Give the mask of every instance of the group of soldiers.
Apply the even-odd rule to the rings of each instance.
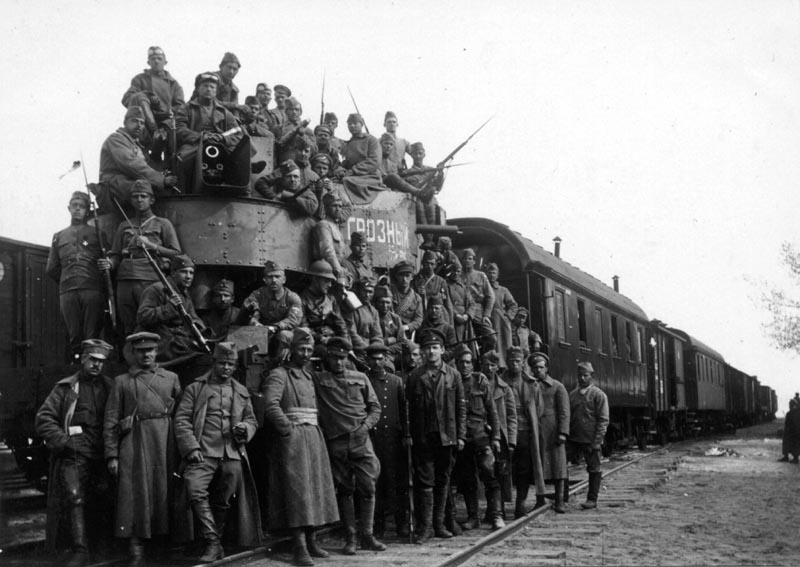
[[[529,314],[499,282],[500,267],[492,262],[480,269],[474,249],[455,254],[449,238],[426,235],[419,269],[404,259],[380,277],[368,262],[366,234],[352,232],[348,249],[340,229],[353,206],[348,196],[386,188],[411,194],[417,202],[418,223],[428,223],[443,170],[423,166],[424,148],[396,136],[397,117],[388,112],[380,140],[366,134],[361,116],[348,117],[349,142],[335,138],[336,117],[328,114],[312,133],[288,87],[258,84],[256,97],[239,104],[234,78],[240,65],[235,55],[226,53],[217,72],[199,74],[191,101],[184,102],[182,88],[165,69],[165,52],[156,46],[148,50],[149,69],[134,78],[122,101],[127,107],[125,124],[102,145],[100,183],[70,197],[71,225],[54,236],[47,272],[59,282],[62,313],[80,370],[57,383],[37,415],[37,430],[52,451],[48,508],[48,542],[72,550],[71,565],[85,564],[94,536],[102,543],[112,534],[127,541],[134,562],[158,551],[160,542],[203,540],[202,561],[221,559],[223,540],[238,546],[258,546],[263,520],[271,530],[290,530],[294,544],[294,564],[307,566],[329,554],[316,543],[316,528],[341,520],[346,532],[344,554],[362,549],[382,551],[387,516],[393,515],[397,536],[425,544],[432,537],[447,538],[480,525],[478,493],[482,481],[486,498],[486,521],[498,529],[505,523],[505,502],[515,501],[514,517],[524,516],[530,486],[535,486],[536,508],[545,505],[546,482],[553,484],[555,510],[563,514],[568,494],[567,446],[586,460],[590,480],[586,508],[595,506],[600,484],[600,448],[609,419],[607,397],[592,382],[592,364],[578,363],[577,387],[570,393],[551,375],[541,339],[528,325]],[[247,136],[273,138],[280,167],[259,178],[254,189],[264,198],[288,201],[315,220],[305,289],[288,289],[285,269],[274,261],[265,262],[262,284],[237,305],[235,283],[224,277],[212,287],[210,309],[199,315],[191,298],[196,265],[182,250],[173,224],[153,213],[154,199],[191,179],[198,144],[215,144],[234,154]],[[248,390],[239,380],[246,365],[242,346],[227,338],[241,326],[261,327],[268,337],[267,360],[258,388]],[[165,369],[162,364],[200,356],[210,351],[210,370],[194,380]],[[106,364],[119,359],[129,370],[111,380],[103,371]],[[467,519],[457,523],[456,492],[464,495]],[[118,327],[116,345],[107,333],[107,312]],[[94,226],[88,223],[93,205],[92,192],[98,200]],[[415,166],[405,167],[404,154],[411,154]]]

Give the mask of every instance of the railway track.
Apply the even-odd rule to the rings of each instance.
[[[583,467],[570,467],[571,484],[568,514],[556,515],[548,506],[530,512],[519,520],[511,521],[501,530],[491,531],[487,524],[451,539],[431,539],[427,545],[411,545],[394,537],[393,526],[389,523],[384,541],[389,549],[380,553],[359,550],[355,556],[346,556],[339,553],[344,541],[335,527],[325,530],[318,536],[322,547],[331,552],[330,558],[316,562],[322,566],[354,566],[391,565],[415,567],[453,567],[461,565],[488,567],[534,565],[600,564],[602,557],[596,550],[602,551],[605,529],[622,507],[634,504],[642,491],[651,489],[666,481],[670,470],[674,469],[686,451],[677,446],[652,452],[615,455],[603,464],[604,479],[597,510],[583,511],[579,505],[588,483]],[[219,566],[277,567],[291,564],[290,544],[287,538],[271,538],[265,546],[232,554],[210,565]],[[18,558],[13,554],[5,555],[3,563],[10,565],[52,565],[52,558],[31,556]],[[172,565],[189,566],[197,563],[178,551],[168,559],[150,561],[147,565]],[[95,567],[125,565],[125,560],[111,560],[95,563]],[[463,515],[464,505],[458,502],[459,517]],[[529,511],[533,508],[533,495],[528,504]]]

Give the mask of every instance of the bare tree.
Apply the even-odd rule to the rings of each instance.
[[[781,246],[783,261],[793,280],[797,284],[797,288],[787,291],[773,284],[767,284],[762,294],[762,303],[772,316],[772,321],[763,325],[765,330],[777,347],[783,350],[790,350],[800,354],[800,290],[800,253],[788,242],[784,242]]]

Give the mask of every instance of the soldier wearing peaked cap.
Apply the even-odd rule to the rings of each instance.
[[[274,85],[274,96],[276,107],[273,111],[275,114],[279,116],[281,125],[286,122],[287,118],[285,111],[285,102],[287,98],[292,96],[292,91],[287,86],[280,84]]]
[[[415,487],[420,487],[421,524],[416,535],[416,542],[425,544],[434,534],[441,538],[450,538],[453,534],[444,526],[446,503],[456,452],[463,450],[467,436],[466,423],[466,405],[462,380],[458,372],[442,361],[445,338],[438,330],[432,329],[420,335],[420,343],[425,360],[424,365],[414,370],[409,377],[406,390],[414,453]]]
[[[314,565],[312,557],[327,557],[328,553],[316,544],[315,527],[337,521],[339,517],[329,459],[324,436],[319,426],[317,404],[312,372],[308,365],[314,349],[314,340],[310,329],[299,327],[293,330],[291,359],[284,365],[271,371],[261,388],[265,401],[265,419],[276,432],[270,451],[269,502],[269,524],[271,529],[290,529],[292,533],[295,565]]]
[[[246,324],[247,320],[246,314],[239,308],[233,305],[235,295],[234,284],[231,280],[224,278],[216,283],[211,291],[211,308],[202,318],[205,325],[210,330],[214,337],[223,338],[227,335],[231,327]]]
[[[218,71],[211,72],[207,73],[215,76],[217,85],[214,97],[220,106],[224,108],[236,116],[240,113],[247,115],[250,113],[248,107],[239,104],[239,88],[234,84],[233,80],[238,73],[241,66],[240,62],[237,56],[230,52],[226,52],[220,62]],[[200,95],[199,83],[195,81],[195,89],[191,96],[191,100],[197,99]]]
[[[43,438],[50,452],[50,463],[47,506],[46,542],[50,552],[70,547],[73,554],[68,565],[83,565],[87,561],[90,546],[101,541],[110,543],[112,535],[105,518],[114,501],[103,451],[103,419],[107,398],[113,386],[112,380],[103,373],[104,364],[114,347],[98,339],[88,339],[81,342],[81,368],[74,374],[57,382],[37,412],[35,426],[37,434]]]
[[[364,374],[346,369],[345,364],[352,346],[346,338],[334,337],[328,341],[325,359],[326,371],[315,374],[315,382],[320,424],[326,440],[336,491],[339,514],[347,531],[343,554],[355,555],[357,546],[354,489],[357,489],[360,499],[361,548],[382,552],[386,547],[374,538],[373,525],[375,505],[375,485],[380,473],[380,465],[368,433],[378,421],[382,409],[371,384]]]
[[[206,563],[223,558],[222,540],[229,526],[228,534],[236,536],[236,544],[240,546],[257,546],[261,540],[260,516],[255,483],[251,474],[245,445],[254,437],[257,425],[249,393],[245,387],[232,377],[238,366],[238,353],[234,343],[220,342],[215,345],[213,369],[190,384],[184,392],[175,414],[175,437],[178,449],[185,465],[183,475],[185,496],[194,514],[194,520],[206,546],[199,561]]]
[[[197,328],[202,332],[206,330],[205,324],[197,314],[189,291],[194,278],[195,266],[191,258],[185,255],[178,255],[172,259],[172,272],[167,278],[170,288],[175,292],[173,296],[162,282],[156,282],[144,290],[137,313],[137,328],[157,333],[161,338],[159,353],[159,360],[169,360],[201,350],[200,346],[196,344],[193,333],[187,326],[180,314],[180,306],[183,306]]]
[[[609,408],[607,395],[592,382],[593,368],[591,362],[580,362],[577,366],[578,371],[577,386],[569,393],[570,421],[567,451],[570,455],[580,456],[584,459],[589,477],[589,486],[586,502],[581,505],[584,509],[596,508],[602,477],[601,466],[601,448],[609,422]]]
[[[103,431],[105,456],[109,472],[117,478],[117,501],[114,531],[116,536],[128,540],[130,558],[140,562],[144,556],[144,540],[169,534],[170,528],[170,499],[172,492],[172,478],[178,467],[178,454],[174,447],[172,420],[176,403],[182,393],[178,375],[159,367],[155,360],[160,338],[156,333],[140,332],[127,336],[126,341],[132,349],[134,362],[127,373],[116,377],[106,405]]]
[[[403,329],[407,336],[411,336],[422,324],[424,311],[422,299],[412,286],[414,267],[410,262],[404,260],[397,263],[391,270],[392,282],[390,288],[393,299],[393,310],[400,318],[403,323]]]
[[[294,329],[300,325],[303,315],[303,309],[301,300],[298,294],[285,287],[286,279],[284,268],[275,261],[269,260],[265,263],[263,274],[264,285],[249,295],[243,302],[243,311],[249,315],[249,325],[266,326],[270,334],[270,352],[275,352],[275,358],[280,361],[288,360]]]
[[[46,274],[59,283],[59,295],[61,312],[67,328],[72,353],[75,357],[80,353],[81,341],[86,338],[99,338],[103,329],[105,300],[101,270],[109,265],[107,260],[101,258],[101,245],[95,228],[86,224],[90,206],[88,194],[84,192],[73,192],[68,207],[71,218],[70,226],[54,234],[47,261]],[[103,245],[108,246],[107,241]]]

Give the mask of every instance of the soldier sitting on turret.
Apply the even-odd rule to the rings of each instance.
[[[403,174],[404,180],[409,184],[424,191],[424,198],[417,200],[416,205],[416,220],[418,224],[437,225],[437,213],[438,203],[435,195],[441,188],[444,180],[442,169],[434,170],[424,164],[425,150],[422,142],[416,142],[410,146],[410,153],[413,159],[413,165]],[[419,246],[424,249],[432,249],[436,246],[433,242],[433,235],[429,233],[423,233],[424,242]]]
[[[304,173],[311,176],[304,182],[301,170],[293,160],[287,160],[281,164],[278,170],[281,176],[277,184],[269,185],[266,181],[267,177],[262,177],[256,182],[255,189],[263,198],[281,201],[293,206],[305,215],[310,216],[314,215],[320,206],[312,184],[318,180],[316,174],[309,170]]]
[[[290,97],[285,100],[285,105],[284,112],[286,116],[286,122],[282,124],[276,132],[276,154],[279,163],[289,159],[294,159],[296,146],[295,138],[302,137],[314,140],[314,132],[308,127],[309,121],[302,119],[302,104],[295,97]]]
[[[272,132],[282,123],[282,116],[277,115],[273,110],[269,109],[269,104],[271,103],[273,94],[272,90],[267,83],[257,83],[255,96],[259,105],[258,115]]]
[[[397,164],[397,168],[400,172],[407,169],[404,157],[408,152],[410,155],[410,143],[405,139],[397,136],[397,128],[399,124],[396,114],[392,111],[385,112],[384,125],[387,134],[393,139],[395,148],[393,161]]]
[[[287,98],[292,96],[292,91],[285,85],[277,84],[274,88],[274,98],[276,105],[272,112],[279,118],[279,125],[283,124],[288,120],[285,111],[285,101]]]
[[[130,88],[123,94],[122,103],[126,108],[138,107],[142,109],[145,127],[142,133],[142,142],[145,147],[149,148],[153,147],[153,154],[160,153],[159,149],[163,149],[168,137],[167,132],[174,123],[174,113],[185,103],[183,89],[176,79],[164,68],[167,63],[164,52],[159,46],[150,46],[148,50],[148,57],[147,61],[149,68],[132,78]]]
[[[341,151],[343,158],[342,167],[335,171],[336,178],[340,180],[348,191],[364,198],[368,195],[369,191],[382,190],[383,186],[379,167],[380,163],[380,145],[377,139],[364,131],[364,121],[360,114],[355,113],[349,116],[347,122],[348,128],[352,136],[350,140],[345,143]]]
[[[219,70],[212,73],[218,78],[218,87],[214,96],[218,104],[230,112],[236,117],[249,115],[250,109],[245,105],[239,104],[239,89],[232,81],[238,73],[241,66],[237,56],[230,52],[226,52],[223,57],[219,65]],[[197,83],[191,98],[195,100],[200,94]]]
[[[432,189],[422,190],[410,184],[401,178],[398,174],[398,170],[395,153],[395,141],[393,136],[388,133],[384,133],[380,139],[380,144],[382,151],[382,155],[379,168],[382,178],[383,184],[393,190],[410,194],[420,200],[426,200],[431,198],[432,194]]]
[[[251,137],[262,137],[274,140],[274,136],[270,129],[269,125],[260,113],[261,107],[255,96],[250,95],[245,98],[245,104],[250,110],[250,114],[241,118],[244,128]]]
[[[345,141],[335,136],[335,132],[338,126],[338,118],[334,112],[326,112],[323,117],[323,124],[327,126],[331,133],[331,138],[330,145],[341,155]]]
[[[325,154],[330,158],[329,172],[332,176],[333,171],[341,167],[341,162],[338,149],[334,146],[333,141],[332,130],[326,125],[322,124],[315,127],[314,132],[315,140],[318,154]]]

